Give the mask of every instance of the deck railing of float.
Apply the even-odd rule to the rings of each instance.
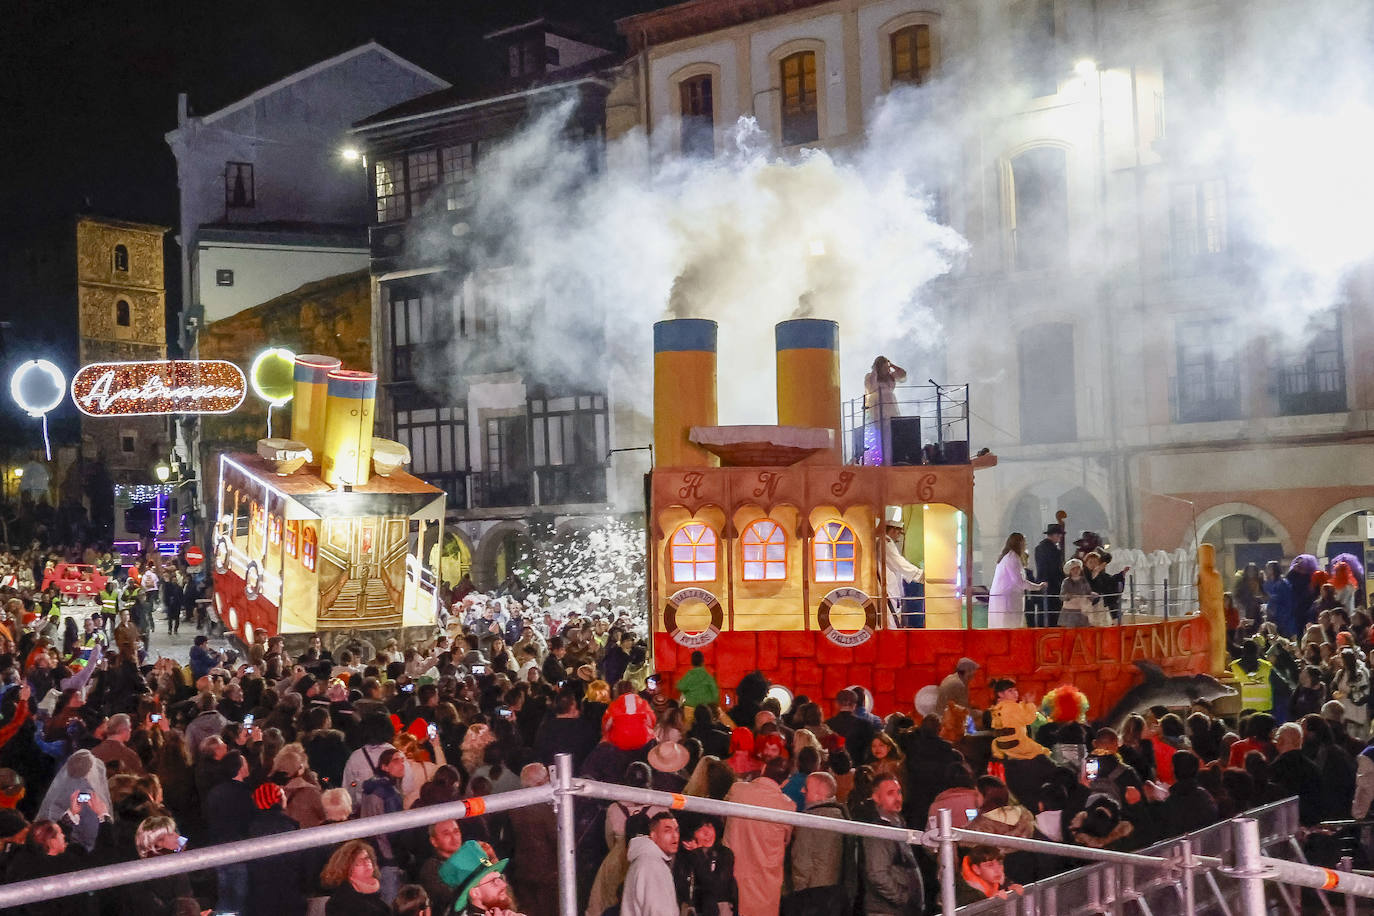
[[[929,464],[960,464],[969,462],[969,385],[928,385],[896,386],[883,397],[872,396],[845,401],[842,406],[843,455],[846,464],[902,466]]]
[[[1268,849],[1302,850],[1291,838],[1297,825],[1295,798],[1220,825],[1132,854],[953,828],[949,809],[938,810],[934,829],[925,831],[833,818],[573,778],[571,754],[561,753],[553,769],[553,784],[342,822],[0,886],[0,910],[110,888],[425,826],[447,819],[463,819],[542,804],[553,804],[556,817],[560,916],[577,916],[579,896],[577,888],[575,799],[581,798],[638,803],[725,817],[736,817],[927,847],[939,854],[941,907],[945,916],[956,912],[955,890],[959,866],[959,844],[993,846],[1101,863],[1031,885],[1024,896],[983,901],[963,909],[967,914],[1124,913],[1126,903],[1136,903],[1141,913],[1170,912],[1195,913],[1214,902],[1229,916],[1261,916],[1268,913],[1265,882],[1274,882],[1285,902],[1295,898],[1291,885],[1326,889],[1355,897],[1374,898],[1374,878],[1268,857]],[[1170,902],[1167,909],[1152,910],[1150,901],[1157,892]],[[1207,883],[1211,898],[1197,899],[1198,878]],[[1194,847],[1224,853],[1213,856]]]

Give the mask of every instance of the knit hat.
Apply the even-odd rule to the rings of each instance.
[[[284,793],[280,786],[271,782],[267,782],[260,785],[253,793],[254,802],[259,810],[265,811],[275,806],[284,804]]]

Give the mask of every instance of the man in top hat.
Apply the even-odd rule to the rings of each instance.
[[[513,905],[504,873],[509,859],[494,861],[476,841],[468,840],[438,869],[441,880],[458,891],[454,905],[454,912],[467,916],[522,916],[512,909]]]
[[[1032,598],[1033,605],[1036,609],[1037,617],[1032,620],[1032,626],[1057,627],[1061,603],[1059,594],[1064,576],[1063,568],[1065,564],[1064,549],[1065,530],[1063,524],[1053,523],[1046,527],[1044,539],[1037,545],[1034,552],[1036,579],[1047,585],[1043,594]]]
[[[887,506],[885,512],[884,546],[885,552],[885,583],[889,609],[887,627],[924,627],[924,602],[917,597],[911,597],[911,589],[923,584],[923,569],[907,560],[903,552],[904,526],[901,506]]]

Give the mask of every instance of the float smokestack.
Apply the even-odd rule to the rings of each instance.
[[[715,426],[717,422],[717,325],[715,321],[704,319],[674,319],[656,322],[654,326],[654,464],[667,467],[682,466],[706,467],[719,465],[717,457],[689,441],[688,435],[692,426]]]
[[[292,406],[291,438],[304,444],[310,449],[312,455],[311,462],[317,464],[323,461],[328,374],[341,366],[340,360],[334,357],[312,354],[296,355],[294,362],[294,392]]]
[[[841,449],[841,409],[838,325],[834,321],[819,319],[793,319],[775,325],[777,410],[779,425],[832,429],[831,449],[817,452],[806,459],[807,463],[839,465],[843,463]]]
[[[345,484],[362,486],[368,482],[371,472],[373,427],[377,376],[370,372],[335,369],[329,373],[324,441],[324,453],[321,463],[321,478],[331,486]]]

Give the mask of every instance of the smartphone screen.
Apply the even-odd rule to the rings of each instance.
[[[189,839],[185,836],[178,836],[178,852],[184,849]]]
[[[975,808],[967,808],[965,810],[966,818],[971,821],[977,818],[978,814],[978,810]]]
[[[1089,779],[1095,779],[1098,775],[1100,763],[1096,758],[1089,758],[1085,763],[1085,773]]]
[[[403,692],[410,693],[414,691],[414,684],[406,684],[401,688]]]
[[[243,720],[243,724],[245,728],[251,728],[255,720],[254,715],[250,714],[245,715]]]
[[[966,733],[971,735],[976,733],[976,726],[974,718],[971,714],[966,717]]]
[[[162,718],[161,714],[153,713],[150,716],[150,720],[152,723],[156,723],[160,722]]]
[[[429,724],[427,731],[430,739],[437,737],[438,731],[436,724]]]
[[[90,792],[80,792],[77,796],[78,803],[90,803],[92,796]]]
[[[474,675],[483,675],[486,671],[486,667],[481,665],[474,665],[472,669]]]

